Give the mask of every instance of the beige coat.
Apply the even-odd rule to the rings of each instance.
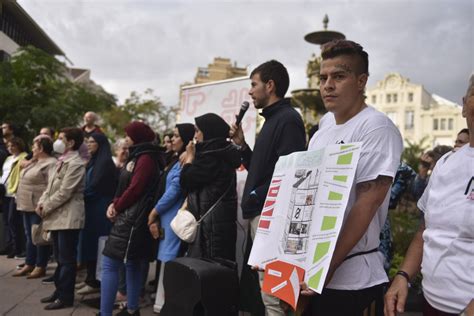
[[[48,186],[42,195],[39,202],[43,208],[43,228],[47,230],[83,229],[85,220],[84,199],[83,195],[85,183],[85,166],[84,162],[77,151],[72,151],[66,157],[53,171],[49,176]]]
[[[48,181],[48,175],[56,167],[56,158],[52,157],[47,157],[47,158],[36,161],[21,171],[20,176],[19,184],[16,196],[17,210],[29,212],[34,212],[41,196],[46,188]]]

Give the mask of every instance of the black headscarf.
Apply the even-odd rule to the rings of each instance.
[[[171,168],[178,160],[180,155],[186,150],[186,147],[191,140],[193,139],[195,131],[194,125],[189,123],[182,123],[180,124],[176,124],[175,126],[178,130],[178,131],[183,143],[183,145],[179,152],[176,153],[172,151],[172,155],[170,159],[168,160],[167,161],[167,170]]]
[[[94,133],[89,136],[96,141],[98,145],[98,149],[92,156],[87,165],[87,170],[93,167],[91,180],[86,191],[90,193],[98,193],[107,196],[112,196],[114,195],[117,183],[117,177],[116,168],[112,158],[111,148],[108,140],[105,135],[98,133]]]
[[[179,155],[183,152],[185,151],[186,147],[190,141],[194,138],[195,130],[194,125],[189,123],[183,123],[181,124],[176,124],[176,127],[183,142],[183,147],[178,154]]]
[[[212,113],[208,113],[201,116],[195,118],[195,122],[197,127],[202,131],[203,135],[203,140],[206,141],[212,139],[219,138],[223,138],[225,139],[229,137],[229,133],[230,127],[221,117],[216,114]]]

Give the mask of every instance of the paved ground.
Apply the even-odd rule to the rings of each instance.
[[[12,259],[6,259],[6,256],[0,256],[0,315],[16,316],[35,315],[33,316],[60,315],[72,315],[76,316],[89,315],[94,315],[99,311],[84,304],[84,300],[96,297],[98,295],[76,296],[75,303],[73,307],[55,311],[46,311],[42,308],[47,304],[40,303],[40,299],[49,295],[54,291],[54,285],[41,285],[41,279],[31,280],[27,280],[26,277],[11,277],[18,264],[23,262]],[[141,310],[141,314],[146,316],[157,315],[153,313],[153,305],[150,299]],[[50,276],[54,271],[55,265],[51,264],[47,272]],[[78,278],[84,278],[83,273],[80,273]],[[149,269],[154,272],[154,266]]]
[[[12,259],[8,259],[4,256],[0,256],[0,315],[19,316],[31,315],[38,316],[72,315],[76,316],[89,315],[94,315],[99,311],[85,304],[85,300],[96,298],[98,294],[83,296],[76,296],[75,303],[73,307],[57,311],[46,311],[42,308],[47,304],[40,303],[40,299],[50,295],[54,290],[54,285],[41,285],[41,279],[29,280],[24,277],[11,277],[12,273],[16,270],[16,265],[23,262]],[[147,316],[158,315],[153,313],[153,302],[148,297],[147,301],[141,309],[141,315]],[[48,272],[48,276],[54,272],[55,265],[51,263]],[[421,313],[407,313],[402,316],[421,316]],[[85,277],[83,273],[79,273],[78,277],[79,281]],[[149,271],[154,271],[154,265],[152,265]],[[240,315],[250,315],[245,312]]]

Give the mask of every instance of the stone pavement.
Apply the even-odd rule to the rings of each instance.
[[[24,261],[11,259],[7,259],[6,256],[0,256],[0,315],[17,316],[23,316],[30,315],[39,316],[72,315],[76,316],[89,315],[94,315],[99,311],[84,304],[84,299],[90,299],[98,296],[97,294],[82,296],[76,295],[74,306],[56,311],[46,311],[42,308],[47,304],[40,303],[40,299],[50,295],[54,290],[54,285],[45,285],[41,284],[41,279],[29,280],[24,277],[11,277],[12,273],[16,270],[16,266]],[[141,309],[141,315],[145,316],[158,315],[153,313],[153,302],[148,298],[147,302]],[[50,264],[47,271],[48,277],[54,272],[55,264]],[[85,277],[84,273],[79,273],[78,279]],[[150,272],[155,270],[154,264],[150,266]]]
[[[42,308],[47,304],[40,303],[40,299],[50,295],[54,290],[54,285],[45,285],[41,284],[41,279],[29,280],[24,277],[11,277],[12,273],[16,270],[16,266],[24,261],[11,259],[7,259],[6,256],[0,256],[0,315],[17,316],[23,316],[30,315],[39,316],[74,315],[72,316],[94,315],[99,311],[89,306],[84,303],[84,300],[98,297],[98,294],[83,296],[76,295],[74,307],[72,307],[56,311],[46,311]],[[141,315],[146,316],[159,315],[153,313],[153,302],[149,297],[148,292],[146,303],[144,303],[141,309]],[[55,264],[50,264],[47,272],[48,276],[54,272]],[[421,316],[421,313],[406,313],[402,316]],[[149,279],[151,278],[151,272],[155,270],[155,265],[151,263]],[[85,276],[83,272],[78,274],[78,280],[81,281]],[[244,313],[239,314],[247,316],[250,314]]]

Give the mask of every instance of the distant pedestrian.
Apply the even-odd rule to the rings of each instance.
[[[31,228],[35,224],[40,224],[41,219],[35,212],[39,199],[45,190],[48,183],[49,175],[56,165],[56,158],[52,156],[53,148],[53,142],[49,136],[39,135],[34,139],[32,149],[32,161],[26,168],[21,171],[19,184],[16,197],[17,203],[17,208],[23,216],[24,230],[26,237],[26,253],[25,266],[20,270],[13,274],[13,276],[27,276],[27,279],[34,279],[42,277],[46,274],[46,268],[49,257],[50,246],[36,246],[33,244]]]
[[[36,212],[42,219],[44,230],[51,232],[55,257],[58,264],[54,274],[55,291],[49,296],[41,299],[41,303],[50,303],[45,306],[45,310],[54,310],[72,306],[74,301],[74,287],[76,275],[76,267],[77,245],[79,232],[84,226],[85,219],[84,202],[84,195],[85,165],[78,152],[79,147],[83,144],[83,134],[80,128],[63,128],[57,139],[53,144],[54,151],[61,154],[55,168],[48,179],[48,184],[37,205]]]

